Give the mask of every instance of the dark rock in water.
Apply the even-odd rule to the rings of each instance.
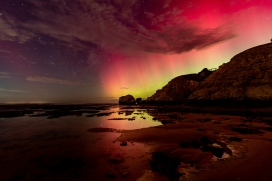
[[[240,142],[244,139],[237,137],[229,137],[228,139],[231,141]]]
[[[231,151],[225,144],[215,140],[213,140],[205,136],[204,136],[197,140],[193,140],[190,142],[184,142],[184,141],[179,143],[180,147],[185,148],[193,148],[197,149],[198,148],[202,150],[200,151],[206,152],[210,152],[215,156],[219,158],[223,158],[222,157],[224,153],[224,152],[228,152],[231,154],[232,154]]]
[[[212,144],[214,141],[205,136],[202,136],[200,139],[200,141],[204,144]]]
[[[256,128],[252,127],[245,127],[231,126],[231,130],[235,132],[239,132],[241,134],[262,134],[263,132]]]
[[[131,111],[127,110],[125,112],[125,116],[133,115],[131,114],[135,111]]]
[[[118,130],[111,128],[91,128],[86,131],[96,133],[105,132],[115,132]]]
[[[25,116],[25,114],[33,114],[33,111],[29,110],[16,110],[12,111],[14,110],[10,111],[9,110],[5,111],[0,111],[0,118],[9,118],[18,117]]]
[[[130,172],[123,172],[121,175],[122,178],[125,178],[129,176],[130,174]]]
[[[127,146],[127,142],[125,141],[124,141],[120,143],[120,146]]]
[[[142,98],[136,98],[136,102],[137,104],[141,104],[142,100]]]
[[[151,167],[153,171],[158,172],[167,176],[171,178],[177,178],[181,175],[177,172],[178,165],[180,164],[180,160],[177,158],[170,157],[161,152],[154,152],[152,155],[150,162]]]
[[[173,124],[174,122],[175,121],[167,120],[162,120],[161,122],[163,125],[168,124]]]
[[[271,77],[272,71],[272,43],[267,44],[251,48],[233,57],[229,62],[224,64],[219,67],[219,69],[201,83],[199,85],[194,93],[187,98],[193,102],[198,100],[197,104],[201,101],[207,101],[221,103],[225,102],[229,104],[236,104],[240,102],[255,104],[271,104],[272,96],[272,81]]]
[[[94,114],[98,117],[103,116],[108,116],[112,114],[112,112],[102,112],[104,113],[100,113]]]
[[[121,96],[119,99],[119,104],[122,105],[134,105],[136,103],[135,98],[131,95],[127,95],[125,96]]]
[[[200,131],[205,132],[205,130],[201,128],[198,128],[197,131]]]
[[[221,124],[221,122],[219,121],[213,121],[213,124]]]
[[[124,158],[120,155],[115,155],[117,156],[113,156],[109,157],[109,162],[117,164],[119,164],[123,162],[124,162]]]
[[[205,152],[209,152],[213,153],[213,155],[219,158],[223,158],[222,157],[224,153],[224,151],[222,147],[217,147],[210,144],[207,144],[205,145],[200,149]]]
[[[206,122],[210,122],[212,120],[210,118],[206,118],[202,121]]]
[[[151,103],[153,102],[157,103],[170,102],[180,102],[185,100],[191,93],[195,91],[199,84],[201,82],[213,73],[213,71],[211,71],[205,68],[200,72],[197,74],[192,74],[184,75],[177,77],[173,79],[165,86],[161,89],[156,91],[157,92],[147,99],[147,101]]]
[[[105,175],[106,177],[110,179],[114,179],[118,177],[113,173],[111,172],[107,172]]]

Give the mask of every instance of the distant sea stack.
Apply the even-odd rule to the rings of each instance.
[[[232,100],[236,101],[263,102],[267,102],[272,100],[272,44],[270,43],[260,46],[254,47],[236,55],[227,63],[220,66],[219,69],[201,83],[199,85],[196,91],[189,96],[188,100],[193,101],[232,101]]]
[[[135,98],[131,95],[127,95],[125,96],[121,96],[119,99],[119,104],[122,105],[131,105],[136,104]]]
[[[179,76],[173,79],[165,86],[161,89],[156,91],[156,93],[152,95],[153,96],[147,98],[147,102],[150,103],[164,103],[169,102],[167,103],[179,102],[184,101],[191,93],[195,91],[199,84],[213,73],[213,70],[209,70],[206,68],[197,74],[191,74]]]

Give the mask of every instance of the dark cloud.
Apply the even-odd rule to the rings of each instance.
[[[28,81],[37,82],[46,83],[55,84],[70,85],[72,86],[85,85],[81,82],[74,81],[59,79],[47,77],[40,77],[36,76],[34,77],[30,76],[25,79]]]
[[[84,1],[86,0],[70,1],[59,0],[53,1],[43,1],[29,0],[27,5],[31,9],[27,12],[22,12],[23,21],[18,21],[20,14],[13,14],[11,9],[1,11],[0,22],[1,29],[0,32],[0,40],[15,41],[23,43],[34,39],[43,43],[44,40],[38,40],[41,34],[48,36],[66,46],[80,49],[89,48],[89,44],[98,46],[103,49],[123,51],[128,53],[138,51],[171,54],[180,53],[196,49],[200,49],[231,38],[234,36],[231,32],[223,26],[212,29],[204,29],[193,25],[181,17],[183,11],[170,6],[171,0],[161,1],[163,11],[153,12],[145,12],[144,16],[141,8],[142,3],[136,0],[96,0]]]

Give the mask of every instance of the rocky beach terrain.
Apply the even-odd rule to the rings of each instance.
[[[147,109],[154,119],[159,120],[164,124],[161,126],[125,131],[122,134],[117,140],[139,142],[149,145],[151,154],[149,159],[150,167],[139,180],[226,180],[272,180],[271,170],[272,172],[270,150],[272,147],[272,110],[271,106],[272,90],[271,78],[272,74],[272,44],[270,43],[246,50],[233,57],[229,62],[222,65],[216,70],[212,70],[204,69],[197,74],[183,75],[172,79],[169,83],[159,90],[146,100],[145,104],[137,106]],[[158,176],[157,173],[158,173],[164,176]]]

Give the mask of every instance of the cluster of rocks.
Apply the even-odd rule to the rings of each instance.
[[[136,98],[136,99],[131,95],[127,95],[125,96],[121,96],[119,99],[119,104],[122,105],[129,105],[140,104],[144,102],[142,99],[143,98]]]
[[[271,80],[272,72],[272,44],[271,43],[255,47],[254,47],[236,55],[231,60],[231,61],[222,65],[216,70],[209,70],[205,68],[197,74],[182,75],[173,79],[166,85],[146,100],[147,103],[174,103],[179,102],[195,103],[199,104],[204,103],[223,103],[238,104],[242,101],[242,104],[267,104],[272,105],[272,78]],[[123,104],[124,102],[134,104],[137,102],[128,95],[120,98],[118,103]]]

